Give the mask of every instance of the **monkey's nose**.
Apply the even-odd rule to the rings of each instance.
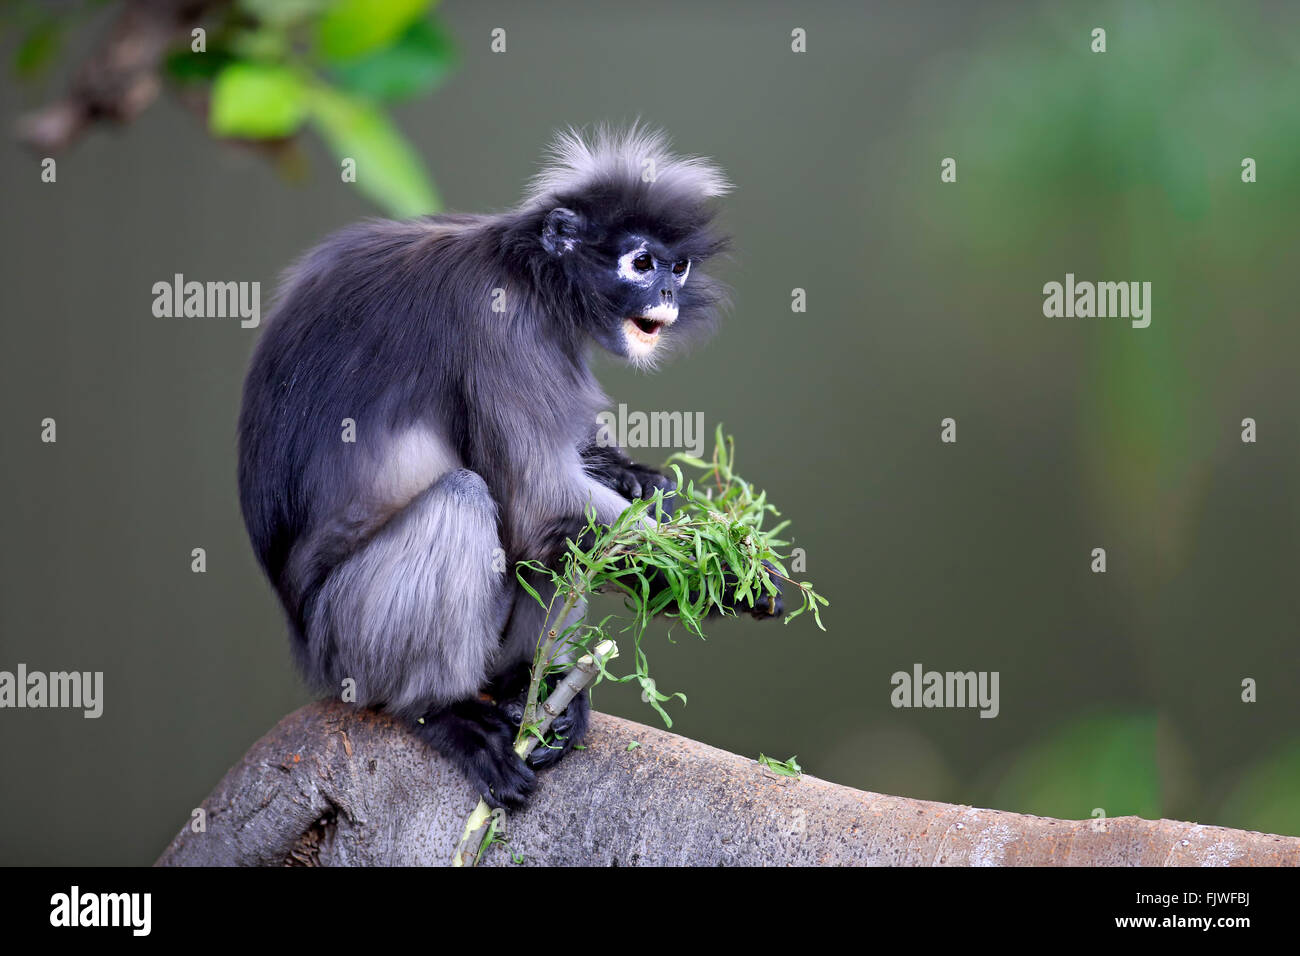
[[[674,297],[673,293],[671,289],[661,289],[661,298],[666,302],[672,302]]]

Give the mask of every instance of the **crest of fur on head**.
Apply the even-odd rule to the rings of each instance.
[[[558,134],[548,149],[547,161],[527,189],[507,241],[544,281],[538,284],[548,314],[567,317],[571,328],[588,331],[599,345],[643,368],[653,368],[661,359],[709,335],[728,300],[726,287],[703,270],[704,262],[728,249],[728,238],[714,227],[719,198],[732,188],[722,171],[709,160],[673,153],[666,135],[636,123],[626,129],[598,126],[588,132],[571,128]],[[639,270],[646,276],[624,274],[637,247],[654,250],[653,268]],[[651,314],[661,308],[672,315],[661,318]],[[683,264],[687,271],[666,272]]]
[[[524,198],[525,207],[549,205],[577,193],[616,192],[631,189],[650,194],[667,203],[676,202],[696,205],[726,194],[733,187],[720,169],[706,158],[681,156],[672,152],[667,134],[636,123],[623,131],[603,125],[598,126],[589,134],[571,128],[558,134],[546,153],[547,163],[531,182]]]

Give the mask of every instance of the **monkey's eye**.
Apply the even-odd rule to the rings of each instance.
[[[633,267],[640,272],[649,272],[653,267],[653,259],[651,255],[647,253],[643,253],[632,260]]]
[[[673,274],[680,277],[685,274],[688,264],[688,260],[680,260],[672,265],[672,270]]]

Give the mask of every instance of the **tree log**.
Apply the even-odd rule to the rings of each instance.
[[[508,847],[491,847],[480,865],[562,865],[981,865],[1163,866],[1300,865],[1300,838],[1133,817],[1069,821],[863,792],[805,775],[798,779],[778,775],[747,759],[672,734],[606,715],[594,714],[586,745],[543,774],[530,807],[507,818]],[[331,701],[301,707],[255,744],[206,800],[203,832],[187,823],[158,860],[158,865],[448,865],[477,796],[458,772],[398,723],[383,715]]]

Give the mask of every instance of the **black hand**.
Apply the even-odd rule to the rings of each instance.
[[[527,759],[528,766],[539,769],[551,766],[575,747],[584,737],[589,723],[590,705],[587,693],[583,691],[573,699],[562,713],[552,721],[546,741],[538,744]],[[522,664],[498,679],[491,688],[508,720],[517,728],[523,720],[531,671],[527,664]],[[554,674],[547,678],[548,691],[552,691],[564,675]]]

